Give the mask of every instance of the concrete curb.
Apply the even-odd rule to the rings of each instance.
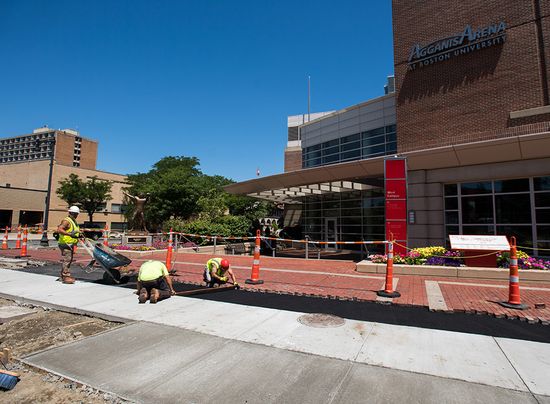
[[[414,265],[394,264],[393,269],[393,274],[409,275],[430,276],[448,278],[498,280],[505,281],[509,279],[509,270],[505,268],[460,267],[429,266],[425,265]],[[520,280],[532,282],[550,282],[550,270],[519,270]],[[365,261],[358,262],[356,272],[367,273],[385,274],[386,270],[386,264],[379,264]]]

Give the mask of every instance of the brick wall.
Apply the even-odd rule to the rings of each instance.
[[[61,131],[56,131],[56,136],[55,157],[56,161],[61,164],[71,165],[73,164],[75,136],[74,135],[65,133]]]
[[[96,169],[97,153],[97,149],[98,145],[97,142],[86,139],[82,139],[81,151],[80,160],[80,167],[88,169]]]
[[[285,149],[284,158],[284,172],[288,172],[292,171],[301,170],[302,168],[302,149],[297,147],[295,148],[289,148]]]
[[[547,0],[522,1],[512,0],[467,0],[459,2],[451,0],[393,0],[393,16],[395,67],[397,98],[398,151],[403,152],[471,141],[509,136],[530,130],[522,126],[527,124],[547,126],[544,122],[550,122],[547,114],[520,120],[510,120],[510,112],[542,106],[543,97],[534,4],[540,1],[542,14],[541,22],[546,46],[550,46],[550,17],[544,17],[545,13],[550,14],[550,7]],[[471,25],[474,29],[503,21],[507,24],[506,43],[475,51],[408,72],[407,62],[412,46],[416,43],[424,45],[463,31],[466,25]],[[550,62],[546,51],[546,66],[550,68]]]

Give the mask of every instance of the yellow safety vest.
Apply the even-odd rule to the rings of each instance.
[[[216,275],[220,277],[225,275],[226,270],[221,269],[221,263],[222,259],[220,258],[213,258],[209,260],[208,259],[207,264],[208,270],[211,272],[215,267],[216,271]]]
[[[150,281],[155,280],[161,277],[168,277],[169,275],[166,266],[162,262],[153,260],[149,260],[142,264],[139,270],[138,281]]]
[[[62,234],[58,235],[60,236],[58,242],[60,244],[73,245],[78,243],[78,238],[74,238],[70,236]],[[74,231],[78,235],[80,231],[78,224],[76,223],[72,217],[68,216],[64,219],[64,220],[68,221],[70,226],[69,225],[69,229],[65,230],[69,233],[70,233]]]

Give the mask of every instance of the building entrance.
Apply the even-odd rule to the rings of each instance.
[[[329,218],[325,218],[325,240],[329,243],[325,244],[325,249],[337,249],[336,245],[337,244],[333,243],[338,241],[337,222],[337,218],[333,217]],[[329,244],[331,242],[334,244]]]

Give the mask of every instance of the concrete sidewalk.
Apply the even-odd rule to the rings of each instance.
[[[317,296],[347,300],[376,301],[384,300],[388,303],[399,305],[429,307],[430,310],[463,313],[473,313],[524,320],[533,323],[550,324],[550,283],[539,282],[533,283],[521,281],[521,292],[522,302],[530,306],[529,310],[516,310],[503,308],[498,302],[508,300],[508,281],[474,279],[469,280],[413,275],[394,275],[394,285],[401,294],[400,298],[388,299],[377,297],[376,291],[382,289],[385,282],[383,274],[370,274],[355,272],[356,266],[354,262],[333,260],[311,260],[284,258],[261,257],[261,267],[260,276],[265,284],[256,286],[245,285],[242,281],[250,276],[252,261],[251,256],[224,256],[230,260],[232,268],[244,288],[293,295]],[[178,253],[175,258],[176,280],[187,283],[202,283],[202,270],[210,255],[191,253]],[[29,251],[33,258],[59,263],[59,251],[53,248]],[[141,257],[132,257],[131,268],[136,269],[145,261],[151,259],[165,260],[165,253],[157,253]],[[89,263],[89,256],[80,249],[76,257],[77,263],[83,265]],[[4,250],[0,255],[7,256],[16,256],[19,250]]]
[[[119,384],[104,384],[115,393],[128,396],[128,392],[142,392],[132,399],[150,401],[148,393],[160,398],[167,391],[177,395],[166,396],[166,402],[190,401],[207,402],[220,402],[223,393],[230,397],[224,402],[241,402],[248,397],[249,402],[341,402],[359,401],[371,393],[389,400],[400,397],[411,402],[408,389],[421,395],[415,398],[419,402],[441,402],[442,394],[466,382],[463,395],[449,396],[448,402],[481,402],[478,398],[487,396],[481,393],[477,397],[469,392],[490,388],[498,402],[511,401],[516,391],[527,401],[540,394],[539,400],[550,402],[550,387],[546,376],[550,370],[550,344],[385,324],[348,320],[340,327],[328,328],[309,327],[299,322],[301,313],[178,297],[153,305],[138,305],[136,297],[131,290],[81,282],[71,286],[55,282],[53,277],[0,269],[1,296],[69,311],[128,322],[138,321],[156,324],[152,326],[135,325],[95,337],[81,342],[96,348],[86,351],[85,345],[74,344],[29,357],[27,361],[101,388],[103,380],[116,380],[125,375]],[[295,391],[289,381],[292,375],[307,386],[313,380],[323,380],[330,388],[313,401],[307,401],[304,396],[317,397],[315,388]],[[144,375],[160,373],[180,376],[166,379],[157,389],[150,386],[141,389]],[[406,384],[399,386],[386,380],[361,386],[358,380],[378,380],[376,376],[386,375],[387,369],[397,372],[394,377]],[[140,359],[133,353],[151,345],[158,355],[131,366],[130,358]],[[208,383],[209,375],[211,380],[227,380],[228,391],[218,390]],[[229,376],[224,370],[230,368],[243,377],[248,372],[252,379]],[[266,384],[270,397],[259,396],[257,386]],[[407,388],[409,384],[428,383],[434,390],[425,387],[413,389]],[[391,385],[401,393],[390,393],[382,387]],[[247,387],[256,392],[246,397]],[[154,343],[148,345],[147,338],[153,338]],[[297,394],[283,399],[284,394]],[[317,370],[309,369],[308,362]],[[273,388],[272,383],[283,383]],[[121,344],[129,347],[125,352]],[[340,377],[329,378],[332,373]]]

